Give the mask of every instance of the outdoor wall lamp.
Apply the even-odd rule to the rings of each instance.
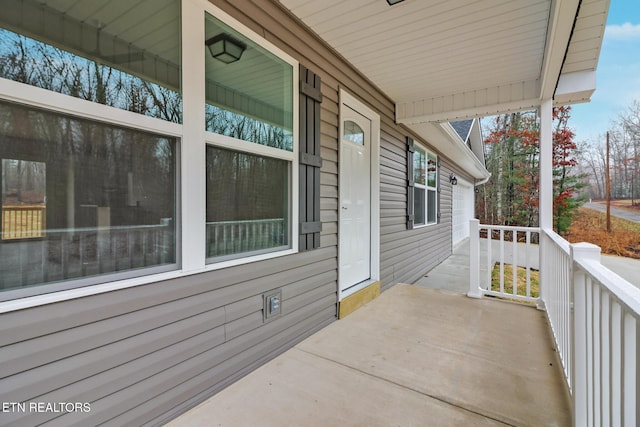
[[[457,180],[456,176],[455,176],[452,174],[451,173],[449,177],[449,181],[453,186],[457,185]]]
[[[246,48],[245,44],[237,40],[225,33],[222,33],[207,40],[205,43],[212,57],[219,60],[224,63],[229,64],[237,61],[241,58],[242,54]]]

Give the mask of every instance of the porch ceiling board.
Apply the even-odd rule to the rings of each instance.
[[[584,0],[581,5],[580,14],[576,22],[572,38],[572,42],[569,46],[565,62],[563,66],[563,73],[570,73],[588,70],[595,71],[600,52],[608,10],[608,2],[596,0]]]
[[[399,123],[413,124],[437,121],[445,121],[536,107],[541,100],[553,96],[562,74],[596,70],[610,0],[443,0],[430,2],[407,0],[391,7],[383,0],[331,0],[323,2],[312,0],[280,0],[280,2],[396,102],[396,118]],[[564,102],[582,102],[589,99],[594,88],[580,87],[575,94],[563,93]]]
[[[67,0],[48,0],[47,5],[76,20],[101,29],[106,34],[115,35],[133,45],[150,52],[175,64],[179,64],[179,59],[174,52],[179,52],[178,47],[180,40],[175,34],[179,34],[180,22],[180,17],[175,15],[172,0],[143,0],[135,3],[128,0],[112,0],[101,2],[84,2],[80,1],[71,3]],[[149,5],[153,6],[154,13],[146,16],[143,24],[136,18],[137,14],[132,13],[136,8],[143,10],[149,10]]]

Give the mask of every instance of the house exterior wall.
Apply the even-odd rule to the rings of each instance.
[[[321,172],[321,248],[243,265],[5,313],[0,316],[0,397],[3,402],[92,402],[89,413],[4,413],[0,419],[0,425],[31,425],[49,421],[54,425],[135,425],[162,422],[193,406],[336,319],[337,307],[338,183],[339,91],[342,87],[378,112],[381,118],[380,165],[380,272],[383,290],[399,282],[411,283],[445,259],[451,253],[451,187],[446,178],[452,173],[461,173],[448,158],[440,157],[440,219],[438,224],[406,230],[406,130],[395,124],[393,103],[271,0],[215,1],[214,4],[295,58],[322,77],[321,150],[323,162]],[[263,294],[274,289],[282,290],[282,314],[271,321],[263,321]]]

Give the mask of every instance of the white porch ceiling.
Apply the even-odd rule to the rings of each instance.
[[[407,0],[390,7],[385,0],[280,0],[280,2],[360,71],[396,103],[396,118],[399,123],[419,126],[426,123],[450,121],[536,107],[542,100],[555,96],[556,102],[565,104],[588,101],[595,88],[595,74],[610,0]]]

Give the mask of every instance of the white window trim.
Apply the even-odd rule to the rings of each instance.
[[[0,100],[12,102],[33,107],[45,109],[54,113],[63,114],[98,122],[120,126],[142,131],[179,138],[182,134],[182,125],[164,120],[127,111],[122,109],[101,104],[22,83],[0,78]]]
[[[283,51],[261,37],[249,28],[208,2],[194,0],[203,5],[205,12],[219,20],[292,67],[292,125],[293,147],[292,151],[267,146],[207,131],[204,115],[205,95],[205,74],[204,58],[202,62],[202,77],[197,80],[202,101],[198,106],[202,112],[202,121],[199,127],[204,130],[204,144],[240,152],[284,160],[290,162],[289,191],[289,233],[291,245],[287,249],[253,255],[237,253],[238,258],[220,261],[214,261],[205,265],[205,271],[210,271],[288,255],[298,252],[298,235],[299,213],[297,208],[299,204],[299,114],[299,62]],[[204,29],[204,22],[205,14],[203,13],[200,20],[202,24],[202,36],[199,40],[205,40]],[[203,242],[202,246],[203,256],[206,249],[206,234],[203,227]],[[202,203],[206,202],[206,193]],[[203,144],[202,153],[206,150]],[[207,177],[203,176],[204,183]]]
[[[425,184],[414,183],[414,193],[416,188],[419,188],[425,191],[424,202],[424,212],[425,224],[414,224],[414,229],[415,229],[433,226],[438,224],[438,195],[439,173],[439,166],[437,166],[436,175],[436,186],[428,186],[428,175],[427,166],[429,158],[429,155],[435,156],[437,165],[439,162],[439,156],[434,151],[430,150],[425,146],[415,141],[415,145],[425,152]],[[436,218],[434,222],[428,222],[428,191],[435,191],[436,196],[435,200]]]
[[[299,201],[298,143],[299,121],[299,62],[252,30],[206,0],[181,0],[182,83],[183,123],[178,124],[77,98],[21,83],[0,78],[0,100],[6,100],[100,122],[178,138],[178,181],[176,214],[177,222],[177,269],[169,272],[157,273],[21,298],[0,302],[0,313],[4,313],[153,283],[219,269],[290,255],[298,252],[297,230],[299,219],[298,207]],[[293,67],[292,95],[293,99],[293,151],[280,150],[205,132],[205,67],[203,49],[205,37],[205,13],[212,15]],[[291,161],[290,194],[290,221],[291,247],[285,250],[244,257],[212,264],[205,264],[205,211],[206,181],[204,152],[207,143],[223,147]],[[42,289],[45,293],[47,284],[41,284]]]

